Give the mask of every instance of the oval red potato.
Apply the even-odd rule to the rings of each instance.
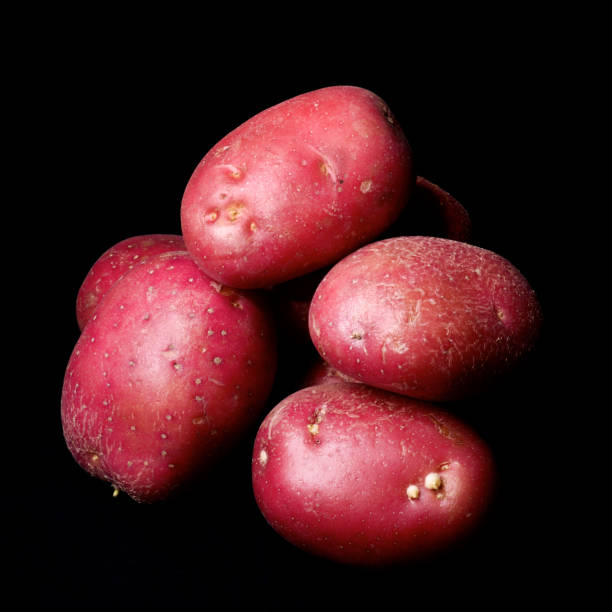
[[[182,232],[188,250],[208,275],[233,287],[258,288],[273,286],[333,263],[352,250],[377,236],[397,218],[408,200],[413,182],[412,153],[404,133],[386,105],[377,95],[361,87],[333,86],[302,94],[262,111],[228,134],[205,155],[188,182],[181,205]]]
[[[78,291],[76,303],[76,314],[78,326],[81,331],[92,315],[102,297],[115,282],[135,265],[158,253],[181,250],[186,250],[182,236],[169,234],[151,234],[131,237],[121,241],[111,247],[101,255],[91,268]]]
[[[513,367],[535,344],[541,325],[541,309],[535,293],[523,275],[506,259],[490,251],[461,242],[432,237],[399,237],[374,242],[352,253],[332,268],[317,287],[309,312],[309,325],[312,340],[320,354],[332,367],[361,382],[409,396],[432,401],[457,400],[480,392]]]
[[[381,565],[415,560],[447,548],[460,541],[478,525],[491,500],[495,479],[494,459],[486,443],[469,427],[437,406],[357,383],[338,382],[305,388],[285,398],[267,416],[260,426],[254,445],[252,475],[255,499],[266,520],[285,539],[304,550],[340,562],[369,565]]]
[[[150,502],[162,499],[197,475],[240,436],[258,417],[272,387],[276,364],[276,337],[268,312],[257,295],[224,287],[201,272],[187,252],[159,254],[128,272],[111,287],[81,334],[68,363],[63,386],[61,412],[64,435],[69,449],[78,463],[92,475],[108,481],[138,501]]]

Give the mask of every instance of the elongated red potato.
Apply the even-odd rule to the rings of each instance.
[[[496,480],[493,455],[485,441],[471,428],[437,406],[357,383],[338,382],[313,386],[297,391],[280,402],[262,422],[254,443],[252,474],[255,499],[266,521],[284,538],[303,550],[338,562],[367,565],[385,565],[416,560],[449,548],[461,541],[480,523],[492,499]]]
[[[320,354],[332,367],[358,381],[412,397],[434,401],[457,400],[482,392],[515,366],[537,341],[542,323],[542,311],[534,291],[526,279],[508,260],[493,252],[462,242],[433,237],[396,237],[371,243],[354,252],[333,267],[318,286],[309,309],[309,325],[312,340]]]
[[[262,111],[229,133],[208,152],[196,168],[186,187],[181,206],[182,231],[187,248],[203,270],[218,281],[240,288],[259,288],[273,286],[331,264],[378,235],[396,219],[408,201],[414,180],[411,149],[404,133],[384,101],[368,89],[349,86],[332,86],[302,94]]]
[[[201,272],[187,252],[174,252],[156,255],[128,272],[111,287],[82,332],[68,363],[62,392],[61,415],[65,440],[74,458],[87,472],[112,484],[139,502],[152,502],[164,499],[202,473],[244,433],[258,418],[272,387],[276,365],[276,345],[275,330],[266,306],[256,294],[224,287]]]
[[[170,234],[150,234],[131,237],[121,241],[105,251],[92,266],[78,291],[76,303],[76,314],[78,326],[81,331],[91,317],[101,299],[108,290],[120,277],[139,263],[158,253],[181,250],[186,250],[182,236]]]

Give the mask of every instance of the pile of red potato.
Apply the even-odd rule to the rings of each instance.
[[[412,148],[389,108],[377,95],[360,87],[332,86],[294,97],[257,114],[224,137],[201,160],[187,183],[181,207],[181,234],[133,236],[113,246],[96,261],[78,292],[76,311],[81,333],[67,366],[62,395],[61,417],[66,444],[80,467],[140,502],[159,502],[202,481],[220,456],[227,453],[253,428],[252,491],[263,516],[278,533],[301,549],[339,562],[380,565],[418,559],[451,546],[471,532],[484,517],[496,485],[495,457],[484,439],[452,412],[453,401],[478,397],[513,369],[537,342],[542,316],[538,299],[525,277],[504,257],[470,243],[470,218],[465,208],[448,193],[414,172]],[[304,363],[294,355],[311,348],[317,357],[309,369],[295,372],[296,385],[273,408],[269,403],[281,372]],[[412,222],[419,214],[437,218],[438,235],[414,235]]]

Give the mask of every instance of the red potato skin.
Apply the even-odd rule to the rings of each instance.
[[[159,253],[186,249],[181,235],[165,234],[150,234],[127,238],[114,245],[102,254],[89,271],[77,293],[76,306],[76,315],[78,326],[81,331],[94,312],[99,302],[111,286],[124,274],[136,265]]]
[[[276,364],[276,337],[269,313],[257,294],[225,288],[202,273],[187,252],[169,252],[152,257],[126,274],[112,286],[81,334],[68,363],[62,391],[61,414],[64,435],[68,448],[80,466],[94,476],[110,482],[139,502],[152,502],[164,499],[202,473],[256,421],[272,387]]]
[[[409,199],[414,180],[411,148],[400,126],[383,100],[369,90],[351,86],[332,86],[305,93],[262,111],[232,131],[211,149],[197,166],[186,187],[181,206],[181,225],[186,247],[203,270],[213,278],[230,286],[250,289],[274,286],[336,262],[343,256],[377,236],[397,218]]]
[[[281,401],[262,422],[254,443],[252,476],[255,499],[265,519],[282,537],[305,551],[337,562],[369,566],[381,566],[410,562],[428,557],[460,542],[480,524],[494,494],[496,471],[493,456],[486,442],[472,429],[436,405],[391,393],[358,383],[337,382],[301,389]],[[425,477],[431,473],[440,474],[441,486],[435,490],[425,487]],[[406,491],[411,484],[419,488],[418,498],[411,498]]]
[[[374,242],[356,251],[334,266],[318,286],[309,310],[309,326],[312,340],[322,358],[344,374],[367,384],[412,397],[433,401],[450,401],[462,399],[482,392],[510,370],[536,343],[542,323],[542,312],[534,291],[525,278],[509,261],[497,254],[473,245],[434,237],[399,237]]]
[[[430,233],[425,234],[466,242],[471,240],[472,226],[469,214],[462,204],[449,193],[425,178],[417,176],[409,206],[403,211],[400,217],[384,234],[385,238],[394,237],[411,234],[416,229],[427,229]],[[277,320],[284,335],[293,338],[300,344],[311,343],[308,319],[310,304],[317,287],[330,268],[326,267],[272,287],[275,302],[277,306]]]

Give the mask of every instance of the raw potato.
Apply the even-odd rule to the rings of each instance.
[[[169,234],[151,234],[132,237],[121,241],[111,247],[101,255],[91,268],[78,291],[76,303],[76,314],[78,326],[81,331],[93,314],[99,302],[111,286],[124,274],[136,265],[159,253],[173,251],[186,250],[182,236]]]
[[[540,305],[534,291],[521,273],[507,260],[491,251],[461,242],[432,237],[399,237],[374,242],[352,253],[332,268],[317,288],[309,312],[309,326],[312,340],[323,359],[345,375],[370,385],[412,397],[434,401],[457,400],[482,392],[510,370],[534,346],[539,334],[542,318]]]
[[[210,150],[196,168],[186,187],[181,208],[182,231],[187,248],[203,270],[218,281],[240,288],[270,287],[334,263],[343,256],[377,236],[397,218],[409,199],[414,180],[411,149],[405,135],[385,103],[374,93],[360,87],[332,86],[302,94],[262,111],[231,132]]]
[[[164,499],[207,469],[220,454],[225,452],[258,418],[271,389],[276,366],[276,336],[266,305],[256,294],[224,287],[201,272],[186,251],[158,254],[127,273],[110,288],[78,340],[67,367],[63,387],[61,412],[64,435],[69,449],[78,463],[91,474],[109,482],[138,501],[151,502]]]
[[[494,493],[495,469],[493,457],[485,441],[473,430],[456,418],[433,404],[404,397],[357,383],[338,382],[305,388],[285,398],[269,413],[259,428],[254,445],[252,468],[254,493],[259,508],[270,525],[288,541],[306,551],[338,562],[367,565],[386,565],[417,560],[453,546],[465,538],[482,521]]]

